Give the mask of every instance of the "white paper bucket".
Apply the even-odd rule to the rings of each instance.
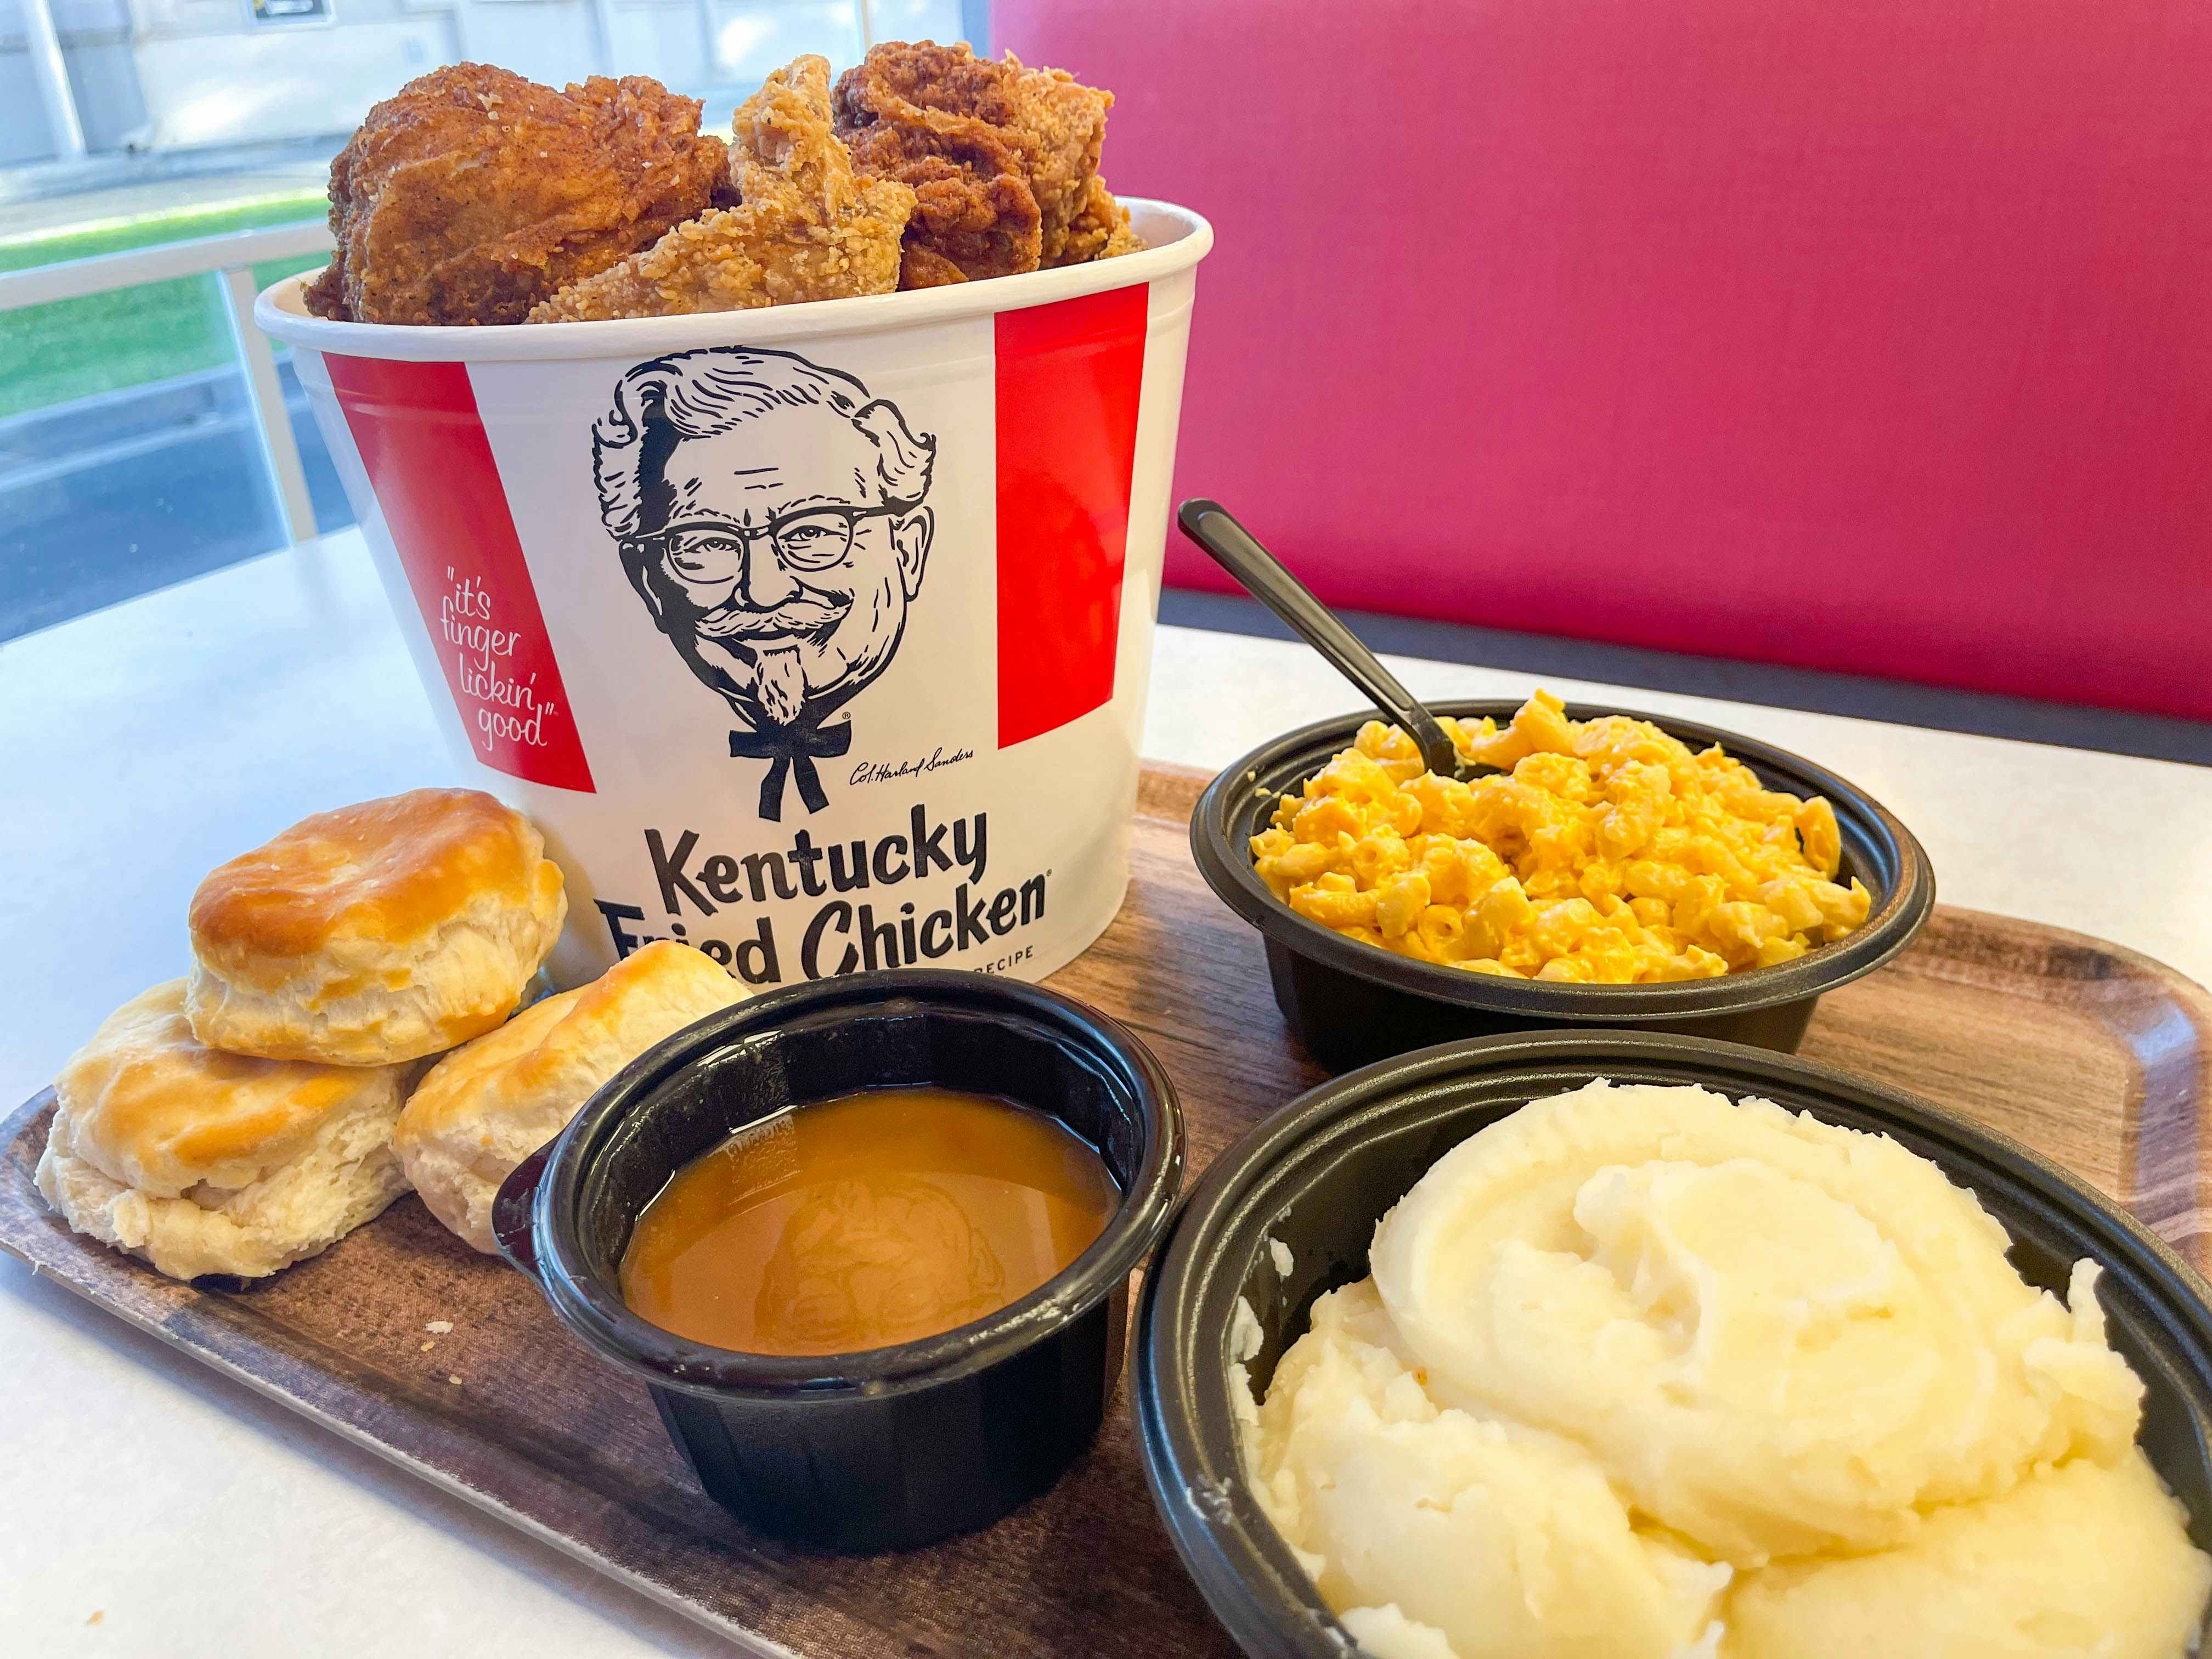
[[[293,277],[260,295],[256,322],[295,349],[297,368],[441,724],[480,781],[539,823],[569,883],[572,917],[552,970],[574,984],[653,937],[698,944],[755,985],[914,964],[1044,976],[1094,941],[1121,903],[1194,279],[1212,228],[1182,208],[1128,201],[1147,251],[1103,262],[924,291],[712,315],[482,328],[359,325],[313,317]]]

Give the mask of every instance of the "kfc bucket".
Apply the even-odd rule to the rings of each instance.
[[[1211,227],[1182,208],[1127,201],[1147,249],[1108,260],[931,289],[736,313],[494,327],[426,327],[327,321],[306,312],[295,277],[261,295],[256,321],[289,345],[441,724],[479,781],[535,818],[570,884],[570,925],[552,968],[573,983],[653,937],[697,944],[754,985],[918,964],[1044,976],[1093,942],[1121,904],[1196,264],[1211,246]]]

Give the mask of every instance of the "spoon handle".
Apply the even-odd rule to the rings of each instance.
[[[1429,770],[1446,778],[1455,776],[1462,766],[1454,744],[1437,722],[1348,628],[1216,501],[1195,497],[1181,503],[1176,517],[1180,528],[1255,597],[1308,642],[1365,695],[1386,717],[1413,736]]]

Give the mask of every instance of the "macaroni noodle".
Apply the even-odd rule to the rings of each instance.
[[[1251,845],[1258,873],[1292,909],[1347,936],[1405,955],[1474,972],[1559,981],[1632,984],[1710,976],[1787,961],[1862,925],[1872,902],[1863,884],[1838,884],[1841,838],[1829,803],[1765,790],[1751,769],[1716,746],[1698,753],[1651,723],[1618,714],[1571,721],[1558,698],[1539,690],[1504,727],[1439,720],[1465,756],[1502,769],[1468,784],[1428,773],[1411,738],[1398,728],[1371,721],[1296,795],[1286,795]]]

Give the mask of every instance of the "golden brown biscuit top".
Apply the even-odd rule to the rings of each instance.
[[[280,982],[291,959],[311,957],[343,938],[400,946],[423,939],[459,915],[481,894],[500,895],[524,906],[548,903],[561,890],[559,869],[542,857],[543,838],[526,819],[485,793],[458,789],[420,789],[309,817],[270,841],[210,872],[192,897],[189,919],[194,951],[204,963],[232,977]]]
[[[592,984],[546,998],[440,1061],[410,1095],[398,1132],[404,1145],[433,1135],[468,1113],[507,1107],[527,1109],[561,1087],[566,1069],[580,1066],[609,1074],[664,1036],[741,998],[744,988],[708,956],[690,945],[664,940],[647,944],[617,963]]]
[[[353,1102],[363,1091],[391,1088],[391,1067],[343,1067],[244,1057],[207,1048],[194,1037],[183,1013],[184,980],[158,985],[117,1009],[61,1071],[55,1085],[62,1104],[71,1115],[78,1152],[118,1182],[169,1197],[204,1181],[225,1188],[243,1187],[294,1155],[331,1112]]]

